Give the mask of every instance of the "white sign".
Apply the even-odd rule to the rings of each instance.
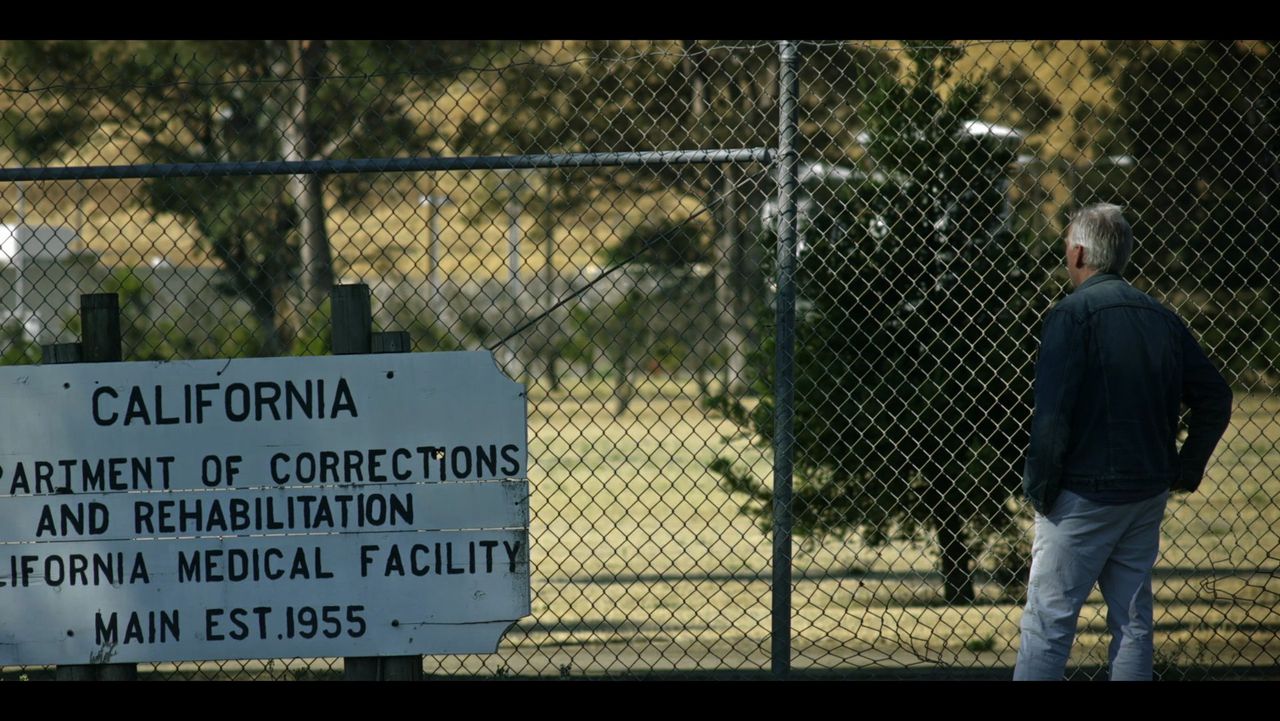
[[[510,624],[529,613],[526,408],[523,387],[500,374],[489,353],[404,353],[301,358],[3,367],[0,376],[0,664],[71,664],[215,659],[492,652]]]

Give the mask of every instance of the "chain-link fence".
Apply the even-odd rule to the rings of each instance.
[[[1039,327],[1044,311],[1065,293],[1060,234],[1071,209],[1097,200],[1123,204],[1138,236],[1130,279],[1180,312],[1236,390],[1235,415],[1199,493],[1170,500],[1155,577],[1157,669],[1167,678],[1275,670],[1280,652],[1278,485],[1280,325],[1276,311],[1279,57],[1269,42],[804,42],[177,42],[5,43],[0,74],[3,362],[36,363],[40,345],[75,339],[78,293],[119,293],[125,357],[132,360],[328,353],[328,294],[335,283],[369,283],[378,327],[410,331],[414,350],[491,349],[503,369],[528,385],[533,615],[516,624],[493,656],[427,657],[426,673],[537,676],[806,672],[1008,674],[1015,657],[1029,558],[1031,513],[1018,496]],[[299,678],[334,673],[340,659],[142,665],[156,677]],[[1097,677],[1106,663],[1105,608],[1096,594],[1085,607],[1072,660],[1075,676]],[[775,498],[775,479],[794,473],[793,488]],[[795,324],[775,314],[794,296]],[[791,508],[775,535],[775,501]]]

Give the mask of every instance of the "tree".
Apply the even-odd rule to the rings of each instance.
[[[635,391],[633,380],[638,360],[660,348],[685,348],[697,342],[695,337],[705,335],[706,329],[697,327],[698,314],[689,312],[688,308],[705,306],[713,300],[714,292],[706,281],[714,278],[699,278],[695,265],[709,261],[711,254],[704,223],[665,221],[653,226],[639,228],[625,236],[619,245],[605,250],[604,261],[610,268],[631,259],[632,263],[618,274],[623,276],[621,298],[613,302],[599,303],[591,312],[579,314],[579,325],[602,346],[615,380],[614,396],[617,401],[613,417],[620,418],[626,413]]]
[[[412,108],[412,101],[433,92],[440,77],[447,77],[484,45],[471,42],[149,41],[98,43],[16,43],[5,49],[21,80],[53,75],[58,82],[46,85],[41,99],[58,111],[38,118],[38,126],[9,133],[10,139],[27,144],[26,137],[61,150],[78,148],[87,130],[102,124],[118,129],[153,162],[291,161],[421,154],[434,134]],[[155,213],[169,213],[190,221],[225,274],[224,291],[249,303],[262,333],[261,353],[285,353],[291,346],[297,318],[294,305],[301,300],[304,319],[315,312],[332,287],[334,272],[326,225],[326,190],[333,190],[337,202],[355,206],[368,192],[387,189],[387,179],[377,174],[341,176],[335,183],[318,174],[299,176],[153,178],[143,183],[139,204]],[[68,95],[71,102],[59,102],[58,92]],[[291,292],[299,280],[304,292]]]
[[[151,43],[149,56],[133,60],[128,66],[144,80],[140,104],[131,108],[131,119],[143,131],[149,155],[175,162],[214,162],[228,160],[319,160],[340,157],[372,157],[421,154],[434,134],[411,110],[411,99],[428,91],[477,47],[470,43],[261,41],[251,42]],[[326,223],[326,176],[311,174],[304,176],[212,179],[198,178],[163,178],[146,184],[148,208],[192,218],[229,275],[228,290],[249,300],[263,328],[273,328],[263,351],[271,355],[289,347],[292,331],[290,285],[300,276],[304,317],[313,313],[330,293],[334,277]],[[335,181],[337,201],[356,206],[371,190],[387,191],[385,177],[344,174]],[[154,59],[175,51],[188,58],[182,65],[158,66]]]
[[[1116,41],[1099,48],[1091,56],[1093,72],[1115,83],[1113,105],[1097,119],[1098,130],[1089,149],[1095,157],[1128,156],[1131,166],[1108,177],[1086,178],[1083,192],[1124,204],[1137,233],[1133,262],[1141,276],[1156,282],[1171,302],[1189,302],[1185,314],[1198,338],[1224,363],[1224,371],[1245,383],[1274,384],[1280,369],[1280,338],[1275,335],[1276,280],[1280,277],[1280,58],[1274,43],[1221,41],[1164,43]]]
[[[0,141],[22,165],[28,167],[46,165],[62,156],[68,147],[81,144],[91,135],[94,125],[89,107],[73,98],[58,97],[56,93],[31,91],[32,85],[42,88],[57,85],[65,76],[90,77],[94,59],[91,47],[84,43],[44,43],[32,41],[7,42],[4,51],[6,81],[21,83],[25,98],[7,106],[0,116]],[[29,336],[33,339],[41,333],[37,316],[26,307],[26,265],[21,254],[13,260],[14,288],[17,307],[10,312],[6,324],[16,324],[17,330],[5,330],[10,339]],[[14,184],[18,195],[16,222],[27,225],[27,182],[19,181]]]
[[[532,60],[502,67],[502,92],[461,124],[455,139],[461,148],[480,153],[586,152],[759,147],[776,147],[777,45],[770,43],[730,48],[706,42],[685,41],[643,44],[591,42],[561,52],[575,58],[567,63],[541,45]],[[749,232],[752,216],[774,189],[763,169],[729,165],[683,166],[656,163],[647,167],[584,169],[546,174],[558,214],[608,199],[669,194],[693,198],[706,209],[715,252],[712,257],[717,292],[713,303],[719,315],[717,341],[725,364],[718,370],[724,384],[739,387],[750,382],[745,353],[755,343],[749,310],[763,292],[762,259],[767,253]],[[874,84],[876,78],[893,71],[892,63],[876,52],[844,45],[825,49],[823,61],[802,66],[803,104],[815,121],[805,125],[805,147],[843,148],[857,129],[850,109]]]
[[[149,160],[164,163],[250,162],[279,157],[281,140],[278,116],[286,112],[278,82],[244,82],[272,78],[281,49],[264,42],[182,43],[155,42],[123,63],[122,77],[131,81],[132,89],[116,98],[121,127],[138,141]],[[280,176],[154,177],[143,182],[140,204],[153,213],[168,213],[193,222],[210,254],[219,262],[225,278],[218,288],[249,303],[262,335],[259,353],[278,356],[291,347],[295,329],[291,319],[293,308],[288,292],[298,263],[298,244],[293,234],[300,220],[286,188],[288,180]]]
[[[856,532],[872,546],[922,530],[936,533],[946,602],[967,603],[974,599],[971,573],[975,548],[1013,522],[1009,499],[1019,484],[1030,398],[1029,375],[1035,337],[1031,327],[1039,310],[1036,280],[1023,268],[1023,247],[1009,231],[1003,215],[1005,170],[1015,155],[1009,144],[967,132],[966,120],[977,117],[983,85],[959,81],[945,98],[939,89],[948,83],[959,49],[912,44],[908,53],[912,66],[906,80],[882,79],[860,111],[871,138],[869,152],[877,172],[831,174],[806,186],[808,212],[802,224],[804,247],[797,269],[798,316],[796,338],[794,534],[803,538],[842,537]],[[774,432],[774,339],[765,337],[754,360],[768,371],[755,387],[760,403],[752,410],[728,396],[713,398],[712,405],[737,422],[758,446],[771,448]],[[746,497],[742,509],[769,529],[772,503],[771,484],[733,466],[730,457],[712,463],[727,490]],[[762,304],[763,324],[774,310]]]
[[[1280,108],[1280,57],[1271,43],[1214,41],[1189,43],[1112,42],[1092,54],[1094,71],[1114,81],[1116,113],[1110,114],[1103,138],[1112,141],[1095,148],[1098,156],[1128,154],[1136,160],[1128,185],[1118,189],[1140,236],[1151,240],[1136,245],[1133,262],[1148,275],[1166,275],[1176,282],[1191,281],[1209,289],[1265,288],[1275,283],[1280,269]]]
[[[281,52],[272,73],[284,82],[286,111],[278,115],[283,160],[320,160],[344,157],[421,156],[444,132],[427,124],[412,104],[421,99],[434,100],[441,88],[476,56],[488,52],[496,43],[461,41],[345,41],[295,40],[283,41],[288,53]],[[289,192],[299,212],[302,283],[310,309],[318,308],[329,295],[334,279],[324,208],[328,176],[313,174],[290,177]],[[374,175],[343,175],[336,179],[339,201],[354,206],[372,191],[388,192],[387,178]]]

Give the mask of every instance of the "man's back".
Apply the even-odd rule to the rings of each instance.
[[[1230,418],[1231,392],[1176,314],[1116,275],[1098,273],[1084,282],[1047,316],[1037,378],[1035,416],[1026,474],[1028,489],[1038,489],[1042,512],[1051,505],[1058,489],[1068,488],[1100,502],[1127,502],[1149,497],[1165,489],[1197,485],[1213,446]],[[1182,402],[1192,408],[1190,433],[1181,455],[1175,444]]]

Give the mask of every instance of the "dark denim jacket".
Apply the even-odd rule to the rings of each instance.
[[[1194,491],[1199,485],[1212,452],[1229,423],[1232,404],[1231,390],[1177,315],[1115,274],[1098,274],[1085,281],[1046,316],[1036,370],[1030,448],[1023,476],[1024,492],[1038,512],[1047,514],[1062,488],[1134,490],[1163,489]],[[1175,445],[1182,402],[1189,406],[1188,434],[1180,452]]]

